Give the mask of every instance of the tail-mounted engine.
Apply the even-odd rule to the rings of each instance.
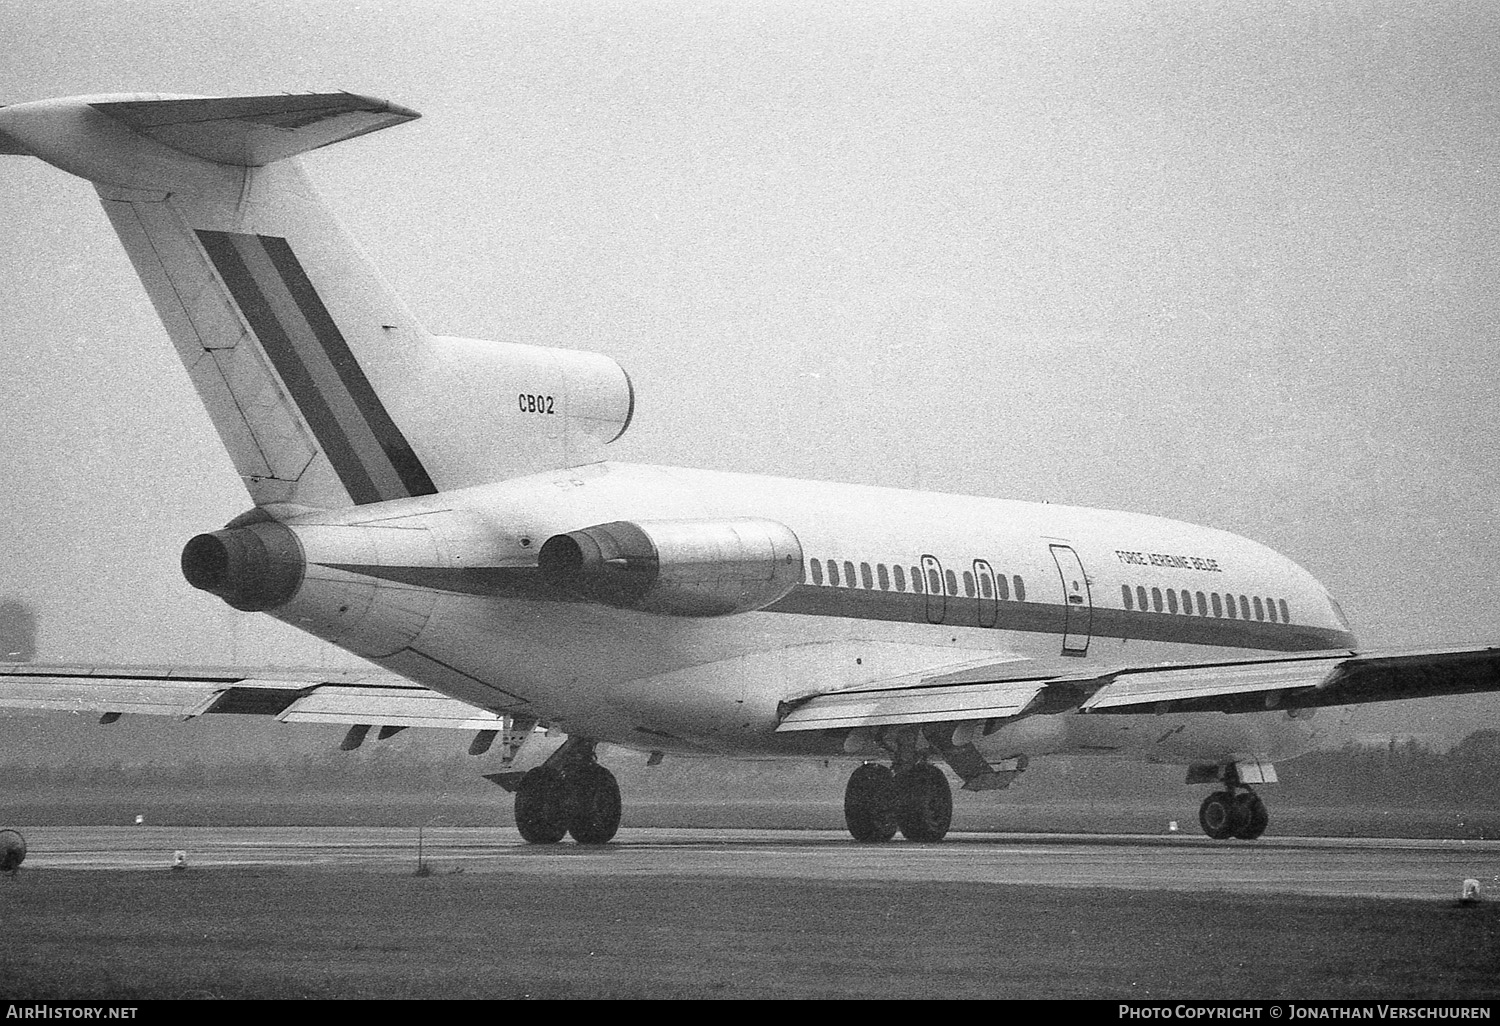
[[[727,520],[617,521],[551,537],[539,549],[539,566],[544,580],[590,600],[621,608],[678,616],[704,617],[746,612],[764,608],[786,595],[803,577],[803,552],[797,536],[783,524],[765,519],[739,518]]]

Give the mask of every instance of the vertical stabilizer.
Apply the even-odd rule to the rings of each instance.
[[[225,98],[115,96],[43,101],[0,107],[0,152],[31,154],[92,182],[237,469],[258,506],[336,507],[404,498],[602,458],[601,445],[619,434],[630,417],[629,383],[615,362],[595,355],[431,337],[328,212],[292,156],[413,119],[416,113],[373,98],[336,93]]]

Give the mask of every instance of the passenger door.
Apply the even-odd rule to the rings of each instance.
[[[1050,550],[1059,572],[1063,595],[1065,615],[1063,654],[1082,655],[1086,653],[1091,637],[1092,605],[1091,594],[1087,577],[1078,555],[1069,545],[1052,544]]]

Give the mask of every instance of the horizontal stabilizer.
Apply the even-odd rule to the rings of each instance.
[[[261,166],[302,153],[417,118],[419,113],[384,100],[345,92],[321,94],[288,94],[248,97],[135,99],[91,103],[92,108],[130,127],[134,131],[180,151],[218,163],[245,166]],[[27,152],[22,149],[1,152]]]

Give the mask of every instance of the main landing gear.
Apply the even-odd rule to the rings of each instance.
[[[1205,798],[1200,808],[1199,821],[1205,835],[1216,840],[1232,838],[1252,840],[1260,837],[1267,828],[1269,817],[1265,804],[1257,794],[1246,788],[1238,791],[1230,790],[1216,791]]]
[[[555,844],[568,833],[580,844],[597,845],[607,843],[616,833],[621,819],[621,798],[617,781],[610,771],[594,761],[593,746],[589,743],[567,752],[567,744],[548,763],[528,771],[516,787],[515,820],[523,839],[533,844]]]
[[[953,803],[951,787],[942,769],[926,763],[916,763],[896,771],[882,764],[866,763],[852,773],[846,788],[844,807],[847,827],[855,840],[867,843],[880,843],[892,839],[898,829],[907,840],[923,842],[941,842],[951,824]]]

